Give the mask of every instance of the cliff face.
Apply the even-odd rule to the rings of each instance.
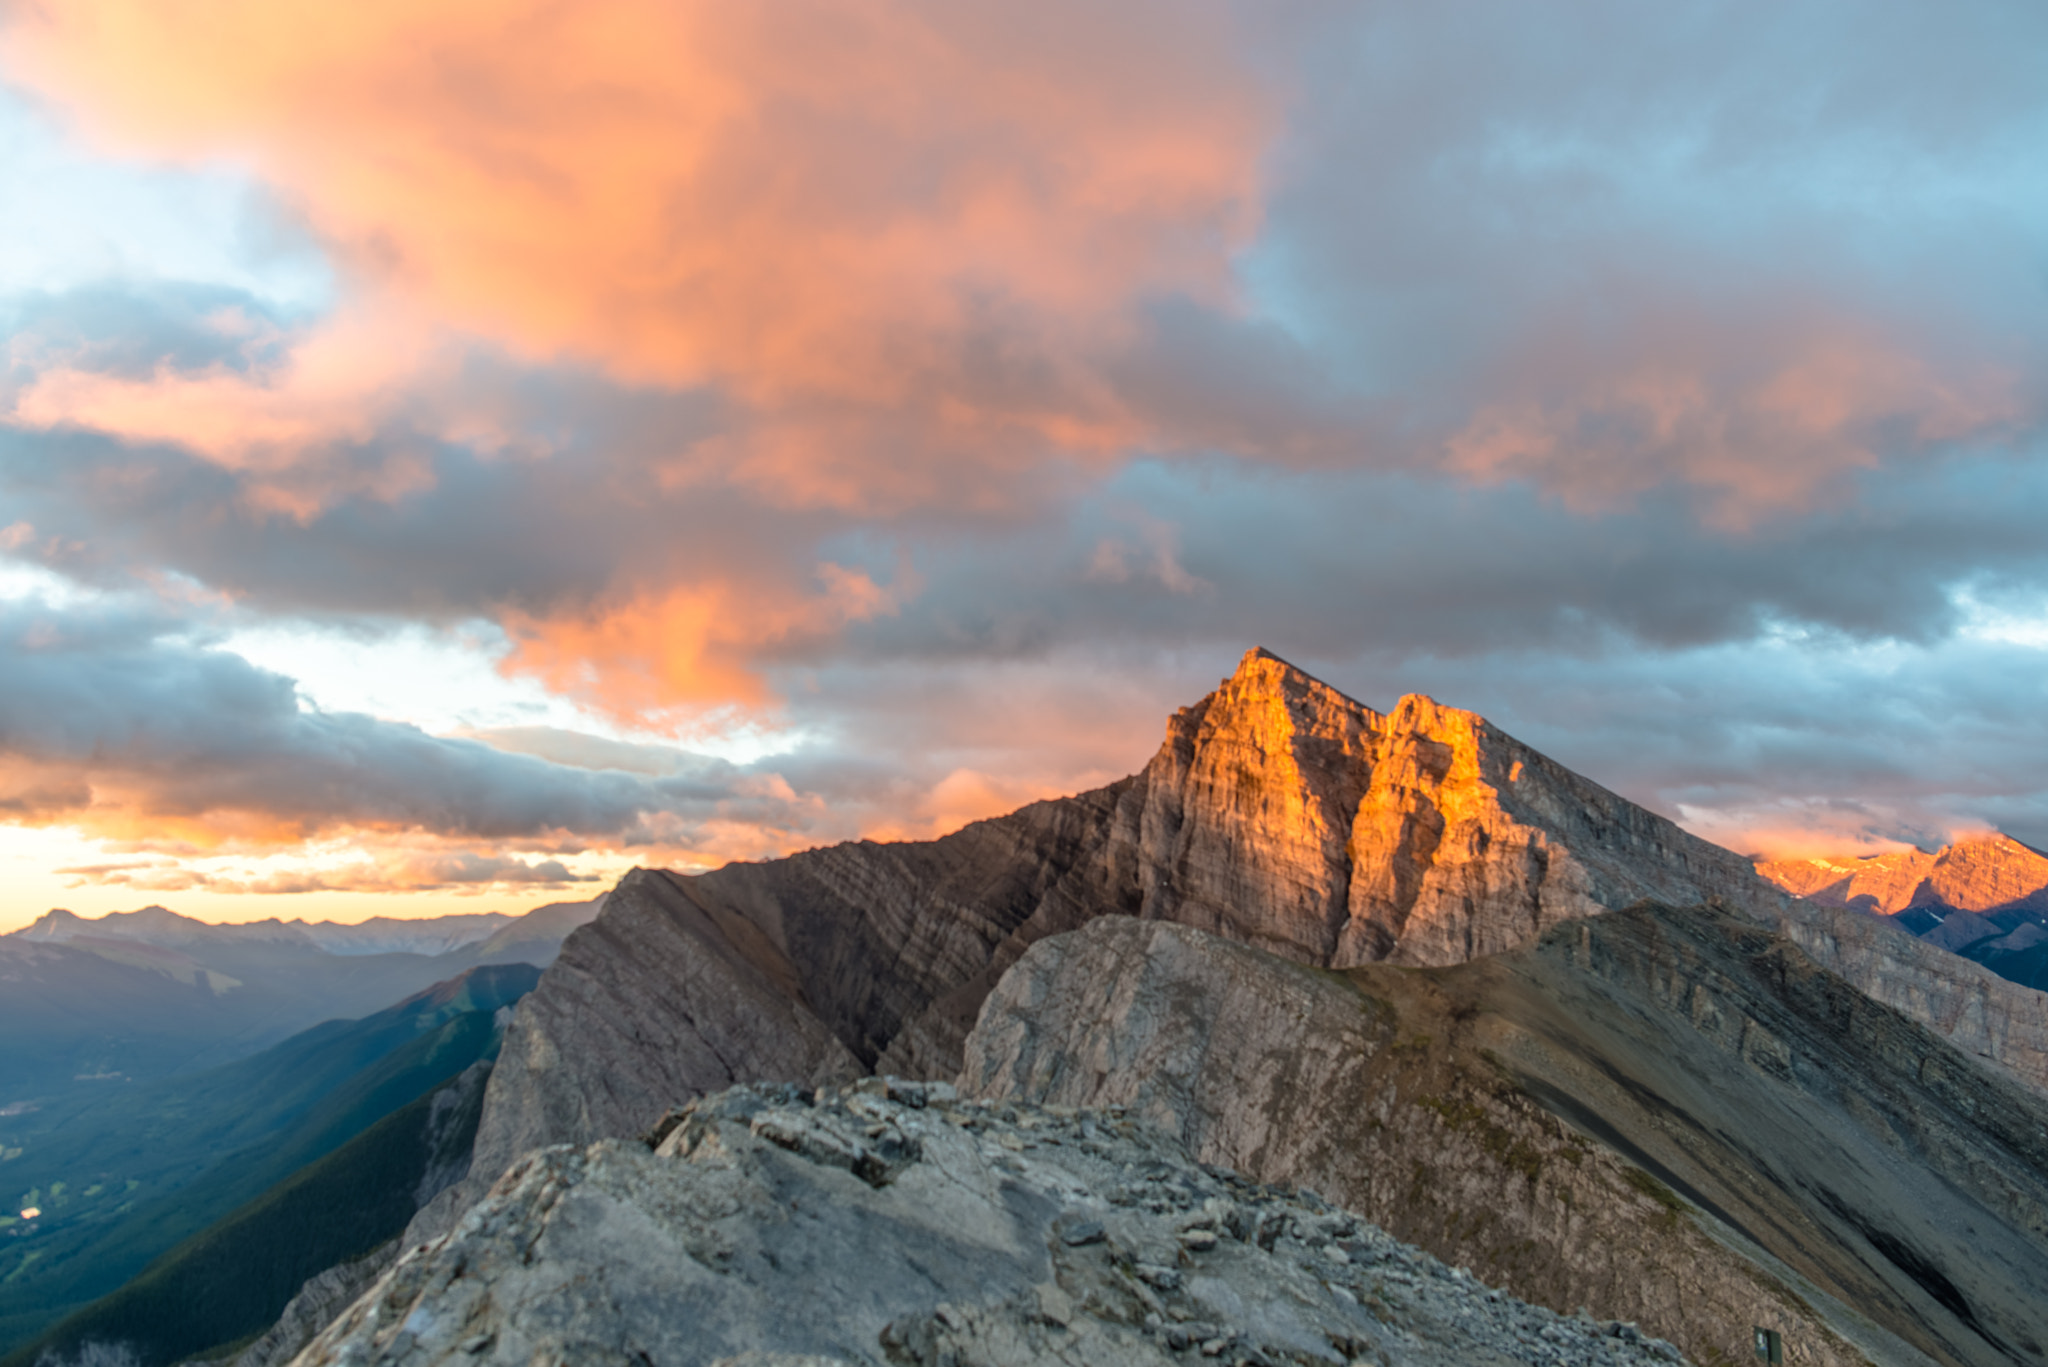
[[[1565,770],[1471,714],[1409,696],[1388,716],[1366,708],[1264,651],[1252,651],[1215,693],[1171,719],[1163,746],[1139,775],[1099,791],[1031,806],[929,843],[859,842],[691,877],[639,870],[619,884],[598,920],[576,932],[509,1030],[478,1143],[477,1178],[418,1226],[428,1233],[517,1155],[539,1144],[636,1134],[676,1099],[749,1080],[835,1080],[870,1070],[950,1077],[981,1000],[1030,944],[1112,912],[1191,924],[1315,965],[1454,963],[1526,942],[1550,925],[1652,896],[1690,902],[1720,897],[1755,906],[1778,900],[1743,861]]]
[[[1988,1364],[2037,1359],[2048,1330],[2048,1103],[1979,1066],[1926,1029],[1855,991],[1783,939],[1724,911],[1646,906],[1553,929],[1532,947],[1426,975],[1374,966],[1340,976],[1303,969],[1181,927],[1108,920],[1034,947],[993,993],[969,1042],[961,1086],[968,1095],[1072,1105],[1122,1105],[1179,1137],[1196,1156],[1271,1182],[1311,1184],[1392,1231],[1533,1301],[1638,1320],[1703,1362],[1745,1358],[1747,1325],[1779,1328],[1794,1362],[1923,1361]]]
[[[1098,791],[1027,807],[935,841],[884,845],[863,841],[690,877],[638,870],[619,885],[598,920],[576,932],[511,1025],[480,1130],[475,1178],[421,1219],[416,1234],[434,1233],[516,1155],[541,1144],[637,1134],[679,1098],[750,1080],[833,1081],[872,1070],[922,1077],[951,1077],[982,999],[1031,944],[1110,913],[1188,924],[1316,966],[1449,965],[1525,945],[1556,924],[1651,898],[1678,905],[1718,901],[1779,924],[1857,985],[2048,1088],[2048,999],[2005,987],[1981,969],[1900,935],[1880,944],[1804,903],[1796,913],[1747,863],[1558,765],[1471,714],[1411,695],[1386,715],[1359,704],[1264,651],[1253,650],[1215,693],[1171,718],[1162,747],[1139,775]]]
[[[1917,850],[1862,857],[1813,858],[1759,863],[1756,871],[1788,891],[1819,903],[1893,915],[1917,908],[1985,913],[2018,910],[2048,913],[2048,856],[2003,834],[1955,842],[1931,855]]]
[[[1364,707],[1264,651],[1252,651],[1217,692],[1171,719],[1165,744],[1122,800],[1113,851],[1138,873],[1141,916],[1197,926],[1310,963],[1337,966],[1376,961],[1433,965],[1456,963],[1523,944],[1552,924],[1652,897],[1691,903],[1715,897],[1758,906],[1775,900],[1744,861],[1591,783],[1509,737],[1478,716],[1411,694],[1386,716]]]

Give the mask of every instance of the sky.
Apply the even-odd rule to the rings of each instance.
[[[507,910],[593,894],[634,864],[700,869],[857,837],[915,838],[1136,771],[1182,707],[1260,644],[1379,708],[1417,691],[1474,711],[1587,775],[1733,849],[1783,856],[1925,846],[1991,827],[2048,845],[2048,177],[2047,11],[2027,3],[1442,0],[1442,4],[706,0],[357,0],[4,0],[0,24],[0,931],[62,904],[86,915],[158,902],[212,920]]]

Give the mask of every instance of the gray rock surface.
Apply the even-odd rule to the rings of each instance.
[[[469,1181],[424,1210],[407,1233],[409,1243],[437,1235],[519,1155],[567,1137],[635,1134],[652,1122],[671,1101],[759,1078],[821,1083],[855,1077],[866,1070],[807,1006],[803,989],[785,955],[751,923],[691,896],[687,879],[637,870],[608,895],[605,915],[574,932],[542,980],[549,990],[542,999],[523,1001],[508,1026],[480,1120]]]
[[[1881,917],[1807,900],[1789,900],[1770,919],[1770,925],[1868,996],[1928,1026],[1967,1053],[1996,1064],[2035,1092],[2048,1096],[2048,994],[2009,982],[1982,966],[1916,938]]]
[[[1714,899],[1778,927],[1848,981],[2048,1092],[2048,999],[1904,935],[1873,939],[1849,914],[1788,900],[1738,856],[1700,840],[1514,741],[1475,715],[1409,696],[1388,715],[1366,708],[1263,651],[1253,651],[1213,695],[1172,718],[1164,744],[1142,773],[1098,791],[1027,807],[936,841],[887,845],[863,841],[690,877],[642,870],[627,876],[518,1009],[488,1095],[471,1178],[421,1214],[408,1238],[435,1237],[515,1157],[539,1145],[637,1135],[678,1099],[751,1080],[830,1082],[873,1071],[951,1077],[983,998],[1032,944],[1111,913],[1187,923],[1315,965],[1448,965],[1512,949],[1567,921],[1651,897],[1679,904]]]
[[[1645,906],[1557,927],[1530,948],[1427,973],[1373,965],[1339,975],[1309,969],[1182,927],[1108,918],[1033,948],[993,993],[969,1042],[961,1086],[969,1095],[1079,1105],[1121,1104],[1179,1137],[1197,1157],[1269,1181],[1310,1183],[1393,1231],[1532,1300],[1635,1319],[1705,1361],[1740,1356],[1750,1324],[1780,1329],[1800,1363],[2038,1361],[2048,1320],[2048,1104],[1819,968],[1792,943],[1726,911]]]
[[[1268,1188],[1190,1162],[1180,1150],[1119,1113],[958,1104],[947,1087],[867,1081],[810,1100],[794,1088],[735,1088],[665,1118],[655,1147],[619,1141],[543,1150],[524,1159],[448,1236],[406,1255],[299,1359],[301,1364],[563,1363],[731,1364],[740,1367],[894,1363],[902,1367],[1145,1367],[1170,1363],[1411,1364],[1415,1367],[1674,1363],[1679,1353],[1628,1324],[1569,1318],[1518,1302],[1309,1194]]]

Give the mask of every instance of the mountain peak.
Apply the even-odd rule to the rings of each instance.
[[[27,927],[14,933],[24,938],[57,941],[89,936],[141,939],[168,932],[183,935],[203,932],[210,928],[206,923],[177,914],[159,905],[152,905],[132,912],[111,912],[95,918],[82,917],[68,909],[53,908]]]
[[[1721,895],[1745,903],[1767,892],[1745,863],[1572,773],[1495,729],[1479,715],[1410,693],[1389,716],[1356,701],[1264,648],[1253,648],[1213,693],[1172,717],[1164,743],[1143,775],[1134,840],[1145,915],[1174,919],[1312,962],[1339,966],[1389,957],[1420,964],[1451,964],[1527,941],[1551,923],[1652,896],[1683,902]]]
[[[1981,913],[2019,907],[2048,911],[2048,855],[2004,833],[1996,831],[1965,836],[1931,853],[1910,849],[1871,856],[1842,856],[1761,862],[1757,872],[1788,891],[1817,903],[1893,916],[1913,908],[1945,908]]]

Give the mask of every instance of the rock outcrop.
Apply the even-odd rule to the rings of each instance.
[[[1197,926],[1310,963],[1339,967],[1374,961],[1434,965],[1456,963],[1525,943],[1552,924],[1653,897],[1688,904],[1717,898],[1758,907],[1775,901],[1746,861],[1607,791],[1516,741],[1474,714],[1410,694],[1387,716],[1366,708],[1264,651],[1254,650],[1214,694],[1171,719],[1165,744],[1121,800],[1112,858],[1138,872],[1140,915]]]
[[[2048,1327],[2048,1104],[1818,966],[1791,942],[1725,910],[1644,906],[1552,929],[1533,947],[1427,974],[1372,965],[1338,975],[1310,970],[1182,927],[1109,919],[1032,948],[987,1001],[959,1082],[967,1095],[1070,1105],[1121,1105],[1178,1136],[1195,1156],[1271,1182],[1311,1184],[1390,1230],[1531,1300],[1636,1319],[1704,1362],[1746,1357],[1748,1325],[1780,1328],[1792,1362],[2037,1361]]]
[[[958,1104],[949,1088],[867,1081],[813,1098],[794,1088],[740,1088],[699,1101],[669,1117],[650,1139],[547,1149],[525,1158],[449,1236],[409,1253],[298,1359],[301,1364],[724,1364],[730,1367],[939,1367],[1149,1367],[1210,1362],[1486,1367],[1673,1363],[1680,1354],[1628,1324],[1565,1317],[1514,1301],[1309,1193],[1271,1189],[1189,1161],[1178,1148],[1117,1113]]]

